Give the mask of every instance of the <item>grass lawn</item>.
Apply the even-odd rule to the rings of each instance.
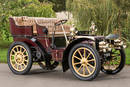
[[[7,50],[9,49],[5,48],[0,48],[0,62],[5,63],[7,62]]]
[[[9,45],[5,48],[0,48],[0,62],[5,63],[7,62],[7,54],[8,48],[7,48]],[[126,56],[126,64],[130,65],[130,47],[126,49],[125,48]],[[1,46],[0,45],[0,47],[1,47]]]
[[[126,49],[125,48],[126,56],[126,64],[129,64],[130,66],[130,47]]]
[[[7,52],[8,48],[11,43],[7,41],[2,41],[0,38],[0,63],[3,62],[1,63],[6,63],[7,61]]]

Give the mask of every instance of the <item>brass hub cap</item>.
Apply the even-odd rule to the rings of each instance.
[[[19,51],[17,54],[16,52],[15,59],[16,63],[18,64],[22,64],[23,62],[23,56]]]
[[[13,68],[17,71],[21,71],[25,70],[27,66],[29,61],[28,54],[27,50],[22,46],[20,45],[16,45],[18,46],[14,46],[11,51],[10,54],[10,63]]]
[[[121,62],[121,57],[120,50],[113,50],[113,54],[111,54],[111,59],[107,61],[106,60],[103,64],[103,68],[106,70],[116,70],[119,66]]]
[[[93,74],[95,70],[96,66],[96,62],[95,57],[92,52],[88,49],[84,47],[80,47],[82,48],[79,48],[73,53],[72,58],[72,65],[76,73],[80,75],[80,76],[87,77]]]

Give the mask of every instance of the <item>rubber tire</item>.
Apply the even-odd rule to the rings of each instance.
[[[100,57],[96,49],[95,49],[89,45],[81,43],[76,45],[75,45],[71,51],[70,50],[69,59],[68,60],[70,69],[74,76],[81,80],[88,81],[90,81],[96,78],[98,75],[101,69],[101,64]],[[77,74],[73,68],[72,63],[72,56],[74,52],[77,48],[81,48],[79,47],[85,47],[89,49],[94,55],[96,60],[96,68],[94,72],[91,76],[87,77],[83,77]]]
[[[22,42],[15,42],[13,43],[12,43],[8,51],[7,58],[7,62],[10,69],[14,74],[21,75],[27,74],[30,70],[32,66],[32,62],[33,64],[32,59],[31,51],[28,45]],[[20,45],[24,47],[27,51],[29,56],[29,61],[28,65],[26,69],[22,71],[16,71],[12,66],[10,63],[10,53],[13,47],[17,45]]]
[[[105,73],[105,74],[109,74],[113,75],[118,73],[124,68],[125,64],[125,62],[126,58],[124,49],[122,49],[120,50],[121,56],[121,62],[119,66],[119,68],[118,66],[116,70],[106,70],[102,67],[101,66],[101,71]]]

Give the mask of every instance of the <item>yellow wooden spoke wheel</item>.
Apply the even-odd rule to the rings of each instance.
[[[10,53],[10,62],[13,68],[18,71],[22,71],[26,69],[27,66],[29,61],[28,54],[27,50],[22,46],[20,45],[18,45],[14,47],[13,48]]]
[[[84,77],[87,77],[91,75],[91,73],[92,75],[95,70],[96,66],[96,61],[94,56],[92,52],[88,49],[84,47],[80,47],[82,48],[78,48],[74,53],[72,57],[72,64],[76,72],[80,75]]]
[[[100,70],[100,59],[98,54],[97,51],[90,46],[85,44],[79,44],[75,46],[74,47],[71,51],[69,58],[70,59],[69,62],[70,68],[74,75],[80,79],[83,80],[91,80],[95,78],[99,72]]]
[[[125,53],[123,49],[119,50],[113,49],[113,50],[110,57],[106,58],[105,59],[105,60],[102,65],[102,69],[101,69],[104,73],[109,74],[115,74],[121,71],[123,68],[125,64]]]
[[[29,48],[25,43],[21,42],[16,42],[12,44],[9,50],[8,55],[7,61],[8,59],[8,64],[11,70],[16,74],[23,74],[27,73],[30,69],[32,65],[31,52]]]

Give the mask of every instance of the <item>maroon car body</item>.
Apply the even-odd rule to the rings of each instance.
[[[60,61],[62,64],[63,70],[64,72],[68,70],[70,68],[74,75],[80,79],[83,80],[91,80],[95,78],[98,74],[100,70],[108,74],[114,74],[118,72],[122,69],[124,65],[125,55],[123,49],[122,43],[120,39],[116,38],[111,35],[107,37],[103,36],[99,36],[88,34],[91,31],[78,31],[75,29],[70,29],[74,27],[67,25],[62,25],[68,21],[66,20],[62,20],[55,18],[49,18],[31,17],[23,16],[21,17],[11,17],[9,18],[10,24],[10,31],[14,40],[14,42],[9,49],[8,56],[8,63],[11,70],[16,74],[24,74],[30,70],[32,62],[30,63],[29,67],[29,69],[27,64],[25,63],[23,64],[27,66],[27,70],[25,67],[25,70],[21,71],[19,70],[19,66],[23,68],[23,66],[20,61],[22,61],[24,57],[23,58],[24,53],[19,53],[20,49],[25,50],[23,49],[27,48],[28,52],[29,52],[33,62],[38,62],[40,66],[45,69],[51,69],[55,68],[58,64]],[[113,58],[112,54],[116,54],[112,51],[113,48],[120,51],[121,61],[119,64],[120,65],[113,70],[107,69],[106,70],[103,64],[106,63],[107,65],[107,61],[111,61]],[[87,67],[87,70],[83,68],[83,70],[80,74],[75,68],[75,66],[72,66],[74,62],[79,62],[77,61],[81,60],[79,65],[76,65],[76,69],[84,66]],[[18,68],[16,65],[16,70],[11,61],[11,55],[15,55],[14,59],[15,61],[18,65]],[[75,55],[77,55],[79,60],[73,61],[73,58],[77,50],[81,51]],[[89,58],[91,59],[85,59],[84,55],[89,55],[90,57]],[[93,70],[95,70],[90,72],[88,68],[88,65]],[[22,45],[17,48],[19,50],[15,50],[16,45]],[[86,53],[81,50],[79,49],[83,49],[90,52]],[[81,57],[81,53],[82,54],[84,58],[79,59],[79,55],[80,54]],[[42,61],[46,62],[45,66],[41,63]],[[50,59],[51,60],[55,63],[51,64]],[[17,51],[16,54],[11,50]],[[86,73],[90,74],[91,75],[86,75]],[[24,47],[20,48],[21,46],[25,46]],[[90,55],[88,53],[92,53]],[[81,65],[80,67],[78,66]]]

